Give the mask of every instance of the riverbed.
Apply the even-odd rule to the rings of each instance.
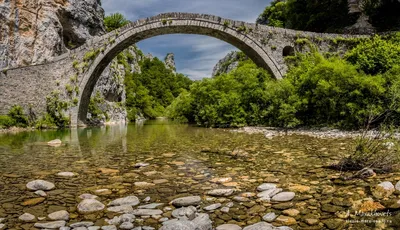
[[[47,215],[62,210],[68,211],[69,216],[66,225],[87,220],[97,226],[113,225],[106,221],[122,214],[107,210],[110,201],[130,196],[136,196],[142,205],[160,203],[155,209],[162,211],[156,215],[136,215],[133,225],[159,229],[163,222],[174,218],[171,213],[178,208],[169,203],[178,197],[201,196],[201,203],[195,205],[196,212],[208,214],[214,228],[223,224],[233,224],[243,227],[264,221],[276,226],[288,226],[293,229],[397,229],[400,224],[399,207],[387,209],[400,198],[397,191],[386,198],[378,199],[372,195],[370,188],[386,180],[396,184],[400,179],[399,172],[369,178],[344,181],[340,179],[341,173],[327,168],[351,150],[352,139],[347,137],[323,138],[295,134],[267,137],[262,133],[231,132],[231,130],[203,128],[161,120],[138,124],[118,125],[83,129],[36,131],[0,134],[0,223],[6,229],[34,229],[34,223],[51,221]],[[282,192],[291,192],[295,194],[293,199],[282,201],[260,197],[258,187],[264,183],[272,184]],[[95,199],[106,206],[103,210],[89,213],[80,212],[77,207],[82,201],[82,194],[96,195]],[[27,183],[38,179],[53,183],[55,187],[41,195],[27,189]],[[390,216],[362,217],[356,215],[356,211],[371,204],[377,206],[377,201],[381,206],[375,211],[390,212]],[[232,194],[214,196],[208,193],[215,189],[229,189]],[[23,221],[18,218],[26,212],[34,216],[35,220]],[[46,143],[59,138],[62,145],[50,146]],[[364,218],[372,223],[360,223]],[[73,174],[59,174],[66,171]]]

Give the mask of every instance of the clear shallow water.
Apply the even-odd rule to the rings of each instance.
[[[204,193],[213,188],[236,188],[235,196],[243,192],[256,192],[256,187],[263,182],[275,182],[286,192],[299,185],[306,186],[296,192],[296,199],[284,205],[257,202],[255,197],[244,203],[237,202],[227,215],[218,211],[209,214],[215,225],[226,223],[236,223],[243,226],[260,221],[263,215],[272,211],[280,215],[285,209],[295,209],[301,212],[294,217],[296,223],[290,226],[295,229],[306,228],[323,228],[325,220],[339,219],[336,214],[323,206],[336,198],[355,201],[370,197],[369,186],[388,178],[394,182],[400,178],[398,173],[375,178],[366,181],[338,182],[339,173],[322,167],[338,161],[340,154],[345,151],[350,140],[330,139],[326,140],[302,136],[277,137],[270,140],[259,134],[250,135],[218,129],[208,129],[173,123],[165,120],[157,120],[139,124],[70,130],[23,132],[15,134],[0,134],[0,218],[6,218],[6,225],[18,228],[31,229],[33,224],[21,224],[16,219],[26,211],[41,218],[52,212],[64,209],[71,213],[70,223],[83,220],[91,220],[100,225],[104,224],[104,219],[111,218],[116,214],[105,212],[81,216],[76,210],[80,194],[91,193],[98,189],[110,189],[112,194],[100,195],[100,201],[105,204],[114,199],[134,194],[142,200],[147,196],[151,196],[151,202],[158,202],[167,204],[176,197],[188,195],[199,195],[205,198]],[[42,179],[53,182],[56,186],[41,203],[33,205],[23,205],[22,202],[39,197],[26,189],[26,183],[35,179]],[[64,142],[60,147],[47,146],[46,142],[58,138]],[[76,172],[78,176],[70,178],[58,177],[57,172]],[[233,180],[226,184],[213,183],[212,179],[229,177]],[[160,226],[156,220],[148,218],[141,224],[156,227]],[[232,153],[235,149],[245,151],[245,155],[235,157]],[[305,219],[319,219],[318,224],[310,226]],[[149,186],[135,186],[134,182],[146,182],[154,184]],[[218,200],[223,204],[232,201],[232,196]],[[217,202],[204,199],[202,207]],[[348,210],[349,206],[337,206],[341,212]],[[149,163],[147,167],[134,167],[138,163]],[[167,211],[163,216],[171,216]],[[158,183],[160,179],[164,179],[163,183]],[[360,225],[361,230],[367,226]]]

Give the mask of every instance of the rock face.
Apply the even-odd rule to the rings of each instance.
[[[175,73],[176,69],[175,61],[174,58],[174,54],[172,53],[168,53],[165,58],[165,64],[167,68],[171,70]]]
[[[235,51],[233,51],[227,54],[227,55],[217,63],[213,70],[212,77],[225,73],[228,73],[237,68],[240,60],[243,60],[248,58],[243,55],[240,54],[242,53]]]
[[[33,64],[39,64],[50,60],[55,56],[59,55],[67,51],[67,49],[83,44],[87,39],[104,33],[104,27],[103,23],[104,11],[101,7],[99,0],[89,0],[85,1],[71,0],[45,0],[43,1],[33,0],[9,1],[0,1],[0,19],[2,22],[0,25],[0,55],[2,59],[0,61],[0,69]]]

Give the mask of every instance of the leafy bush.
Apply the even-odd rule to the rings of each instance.
[[[17,127],[26,127],[30,124],[29,123],[27,116],[25,115],[22,107],[17,105],[14,105],[9,111],[7,115],[0,115],[0,128],[9,128],[14,126]]]
[[[130,22],[122,14],[118,13],[114,13],[104,18],[104,23],[106,27],[107,32],[110,32],[117,29],[122,27],[128,24]]]
[[[353,49],[347,53],[346,58],[349,62],[357,66],[361,70],[368,74],[372,74],[373,75],[386,72],[394,66],[396,65],[400,65],[400,32],[399,32],[387,38],[377,35],[369,39],[363,41]]]
[[[386,90],[384,86],[386,82],[382,77],[376,77],[362,74],[358,72],[356,67],[336,57],[328,59],[317,53],[314,53],[306,55],[300,56],[300,60],[297,66],[292,66],[287,75],[287,79],[292,83],[301,102],[301,106],[297,113],[297,117],[306,125],[331,125],[343,128],[357,128],[363,126],[371,114],[381,114],[385,109],[384,99]]]
[[[46,113],[41,119],[37,121],[36,126],[38,128],[61,128],[68,127],[70,122],[70,119],[66,116],[64,115],[64,111],[68,109],[68,102],[62,101],[60,98],[60,92],[56,91],[52,91],[50,95],[46,97]]]

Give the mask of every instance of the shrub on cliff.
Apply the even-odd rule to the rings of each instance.
[[[128,24],[130,22],[122,14],[118,13],[114,13],[104,18],[104,23],[106,27],[107,32],[110,32],[117,29],[122,27]]]

